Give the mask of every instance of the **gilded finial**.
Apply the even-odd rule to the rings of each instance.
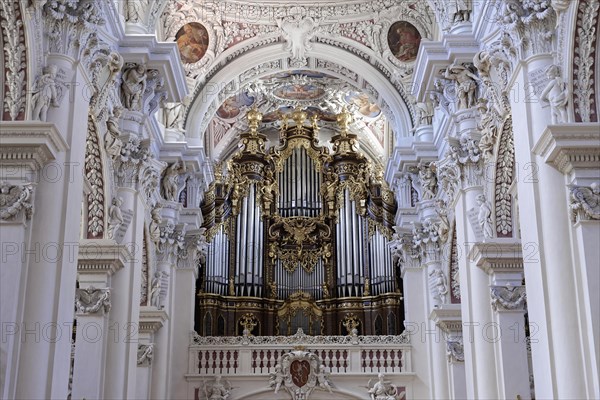
[[[312,129],[313,127],[313,136],[317,137],[320,128],[319,127],[317,121],[318,123],[319,118],[318,114],[314,113],[310,118]]]
[[[349,125],[352,121],[352,116],[350,112],[344,107],[339,114],[336,115],[336,120],[341,130],[342,136],[344,136],[348,133]]]
[[[259,125],[262,120],[262,115],[258,110],[256,107],[254,107],[248,111],[247,115],[248,123],[251,135],[256,135],[258,132],[258,127]]]
[[[302,126],[307,118],[307,113],[298,107],[296,107],[293,112],[292,111],[291,117],[294,121],[296,123],[296,127],[298,128]]]

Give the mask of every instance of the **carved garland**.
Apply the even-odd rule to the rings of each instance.
[[[26,219],[30,219],[32,215],[33,209],[32,201],[33,185],[30,183],[18,185],[12,185],[6,182],[2,182],[0,185],[0,220],[11,220],[21,213],[23,211]]]
[[[85,169],[85,175],[91,187],[91,191],[88,195],[88,208],[87,212],[88,226],[87,238],[102,238],[104,231],[105,201],[104,194],[104,187],[103,168],[101,151],[99,141],[97,125],[92,116],[88,116],[88,132],[86,142]]]
[[[144,230],[142,246],[142,271],[140,291],[140,306],[148,306],[148,286],[150,279],[149,280],[148,247],[147,243],[148,239],[147,231],[145,228]]]
[[[575,46],[573,62],[573,103],[575,107],[575,122],[598,122],[597,105],[595,99],[595,59],[594,55],[596,48],[597,35],[596,34],[598,27],[600,4],[599,0],[584,0],[579,3],[576,26],[575,39]]]
[[[451,304],[460,304],[461,302],[460,284],[459,275],[458,256],[457,237],[456,228],[454,225],[451,246],[450,264],[451,294]]]
[[[514,179],[514,169],[515,163],[514,144],[512,124],[512,115],[505,120],[499,142],[499,146],[497,158],[497,165],[495,181],[495,201],[496,229],[498,237],[512,237],[512,197],[509,191]]]
[[[4,100],[2,118],[4,120],[23,120],[25,113],[25,97],[26,73],[27,67],[24,26],[20,9],[20,2],[16,1],[2,1],[0,4],[1,15],[0,22],[2,33],[2,42],[5,55],[4,59],[5,63],[2,67],[5,74]]]

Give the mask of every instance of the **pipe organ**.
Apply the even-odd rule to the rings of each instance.
[[[362,334],[382,333],[392,334],[401,330],[397,323],[403,321],[401,286],[389,247],[396,208],[394,197],[384,181],[382,167],[361,153],[358,136],[349,130],[351,115],[345,110],[337,115],[338,132],[331,138],[332,150],[319,144],[319,128],[316,114],[309,119],[305,111],[298,109],[282,117],[278,144],[266,149],[266,136],[258,130],[263,116],[255,108],[248,113],[248,131],[240,136],[239,147],[232,157],[216,168],[215,177],[201,205],[209,248],[198,282],[197,331],[207,335],[211,334],[202,323],[208,319],[225,321],[225,334],[235,335],[250,315],[257,320],[250,333],[264,335],[293,334],[299,326],[308,334],[346,334],[343,321],[351,315]]]

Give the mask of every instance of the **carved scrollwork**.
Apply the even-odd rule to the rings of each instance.
[[[24,212],[25,218],[30,220],[33,210],[33,206],[31,202],[31,198],[33,193],[33,186],[31,183],[14,185],[5,182],[0,183],[0,220],[13,220],[19,213]]]
[[[86,288],[79,288],[76,290],[75,305],[76,311],[83,314],[106,313],[110,311],[111,305],[110,288],[96,288],[93,286]]]
[[[449,361],[454,362],[464,362],[464,350],[463,341],[462,337],[449,337],[446,341],[447,354]]]
[[[318,336],[306,335],[300,328],[295,334],[287,336],[252,336],[247,338],[249,345],[277,344],[298,345],[325,344],[352,344],[354,340],[351,335],[343,336]],[[355,344],[368,345],[374,344],[383,345],[387,344],[400,345],[409,345],[411,335],[405,331],[400,335],[390,335],[386,336],[378,335],[358,336],[358,342]],[[213,346],[230,345],[242,345],[245,339],[240,336],[226,336],[222,337],[214,336],[201,336],[194,332],[192,336],[191,344],[200,346],[209,345]]]
[[[310,17],[303,17],[299,14],[294,16],[290,16],[277,20],[277,24],[286,42],[285,51],[290,53],[291,57],[290,65],[296,68],[300,68],[307,65],[307,60],[306,53],[312,49],[310,41],[315,34],[318,22]]]
[[[292,272],[299,266],[309,273],[312,272],[320,257],[324,257],[331,252],[327,246],[331,236],[331,230],[328,224],[325,223],[324,217],[310,218],[312,217],[290,217],[286,218],[275,215],[274,222],[269,228],[269,239],[279,241],[281,245],[276,250],[276,257],[282,262],[283,266],[287,271]]]
[[[593,219],[597,220],[600,219],[600,185],[597,183],[592,183],[590,187],[578,186],[570,186],[570,202],[571,218],[574,223],[580,220]]]
[[[154,347],[154,343],[149,344],[138,344],[137,355],[137,365],[141,367],[150,366],[152,362],[153,358]]]

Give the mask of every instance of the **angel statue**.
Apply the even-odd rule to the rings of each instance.
[[[166,200],[171,201],[176,201],[179,182],[180,166],[179,162],[176,162],[169,166],[165,172],[162,182],[163,195]]]
[[[56,77],[58,69],[56,65],[51,64],[43,69],[43,74],[39,77],[35,83],[35,90],[31,99],[33,104],[32,119],[34,120],[47,121],[47,111],[50,106],[55,107],[59,106],[58,102],[57,85]]]
[[[284,373],[282,372],[282,368],[280,364],[276,364],[275,369],[273,373],[270,373],[269,382],[269,386],[270,388],[274,388],[274,393],[277,394],[279,390],[280,389],[285,377]]]
[[[146,88],[147,72],[145,65],[139,64],[139,65],[127,68],[123,74],[121,87],[123,96],[123,104],[128,110],[141,111],[142,103],[141,104],[142,98]]]
[[[368,385],[368,391],[371,400],[396,400],[397,388],[388,381],[383,380],[385,377],[383,373],[378,373],[378,379],[373,385],[372,383],[373,379],[369,380]]]
[[[551,111],[551,120],[552,124],[566,123],[568,121],[567,114],[567,105],[569,98],[569,90],[566,83],[562,79],[559,66],[555,65],[551,65],[546,70],[547,77],[549,81],[547,85],[542,92],[540,98],[543,101],[549,103]]]
[[[215,382],[210,385],[205,385],[206,397],[207,400],[226,400],[230,397],[231,387],[226,380],[224,384],[222,381],[222,377],[220,375],[216,375]]]
[[[490,238],[494,235],[493,231],[492,222],[492,207],[490,203],[483,194],[477,196],[476,200],[479,206],[478,221],[482,229],[483,234],[485,238]]]
[[[114,197],[108,213],[108,218],[107,237],[110,239],[115,239],[115,234],[123,223],[124,219],[122,214],[121,207],[123,203],[123,199],[119,197]]]

